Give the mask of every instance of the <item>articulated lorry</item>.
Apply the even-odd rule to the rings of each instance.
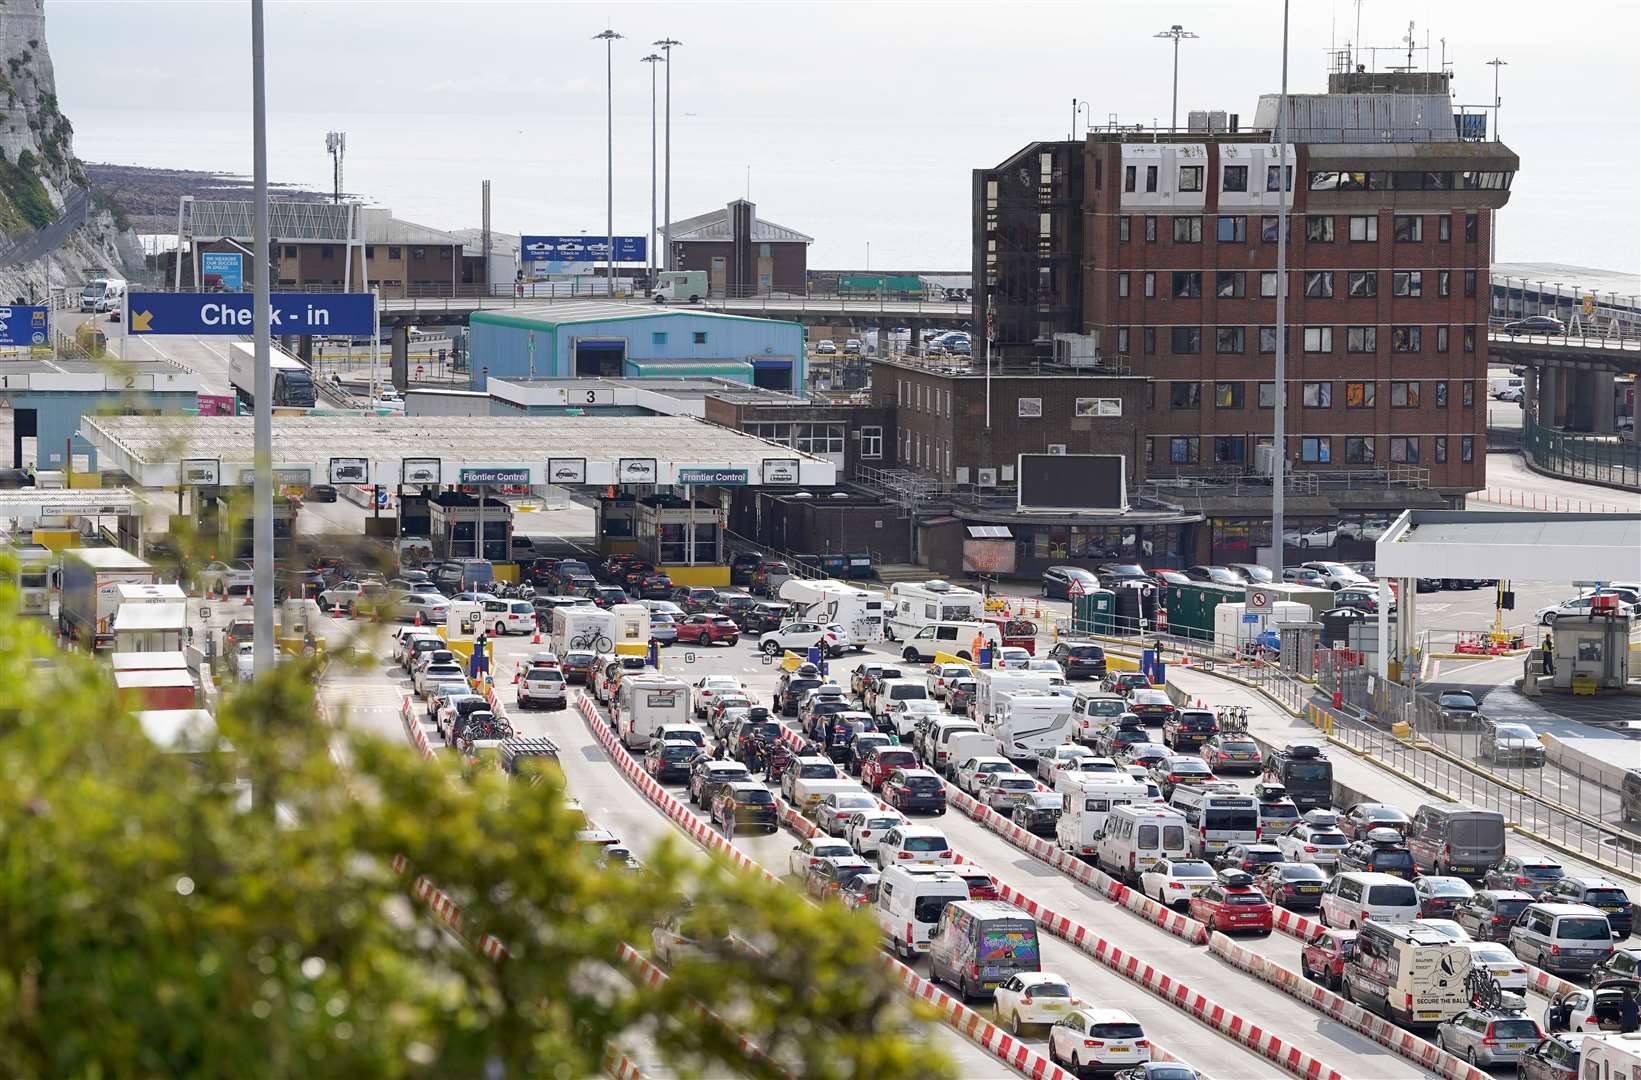
[[[156,583],[156,571],[143,560],[119,548],[66,548],[62,554],[62,586],[59,604],[59,627],[65,637],[92,651],[112,649],[115,642],[112,624],[122,599],[120,585],[147,585]]]

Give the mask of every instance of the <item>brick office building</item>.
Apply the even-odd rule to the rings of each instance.
[[[712,296],[744,296],[772,293],[805,294],[807,277],[807,247],[814,239],[796,230],[757,218],[755,204],[739,198],[725,208],[673,222],[671,236],[674,270],[704,270],[708,275],[708,289]]]

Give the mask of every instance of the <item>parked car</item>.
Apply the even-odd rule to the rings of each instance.
[[[1044,571],[1041,577],[1041,593],[1044,598],[1053,599],[1070,599],[1072,583],[1076,583],[1080,592],[1088,592],[1101,588],[1098,576],[1089,570],[1072,566],[1053,566]]]

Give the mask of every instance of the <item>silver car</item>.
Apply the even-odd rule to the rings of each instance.
[[[1543,1036],[1538,1023],[1523,1012],[1509,1009],[1487,1009],[1471,1008],[1441,1023],[1438,1027],[1438,1042],[1442,1049],[1481,1067],[1517,1063],[1525,1053],[1534,1048]]]
[[[1526,767],[1542,767],[1545,763],[1545,749],[1538,735],[1527,724],[1494,722],[1482,732],[1479,743],[1479,756],[1494,764],[1514,764]]]
[[[446,622],[449,604],[443,596],[433,593],[410,593],[400,598],[396,606],[396,618],[401,621],[430,625],[440,625]]]
[[[660,644],[675,644],[678,639],[678,632],[675,618],[672,614],[652,611],[650,618],[650,638]]]

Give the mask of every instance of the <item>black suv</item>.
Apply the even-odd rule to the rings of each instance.
[[[1046,657],[1059,663],[1067,679],[1090,678],[1104,678],[1107,673],[1107,663],[1103,647],[1092,642],[1072,640],[1056,643]]]
[[[1338,871],[1380,872],[1411,880],[1414,876],[1414,862],[1399,833],[1389,829],[1369,830],[1367,837],[1352,842],[1339,854]]]
[[[1042,575],[1042,598],[1059,599],[1071,599],[1071,584],[1076,581],[1080,592],[1085,593],[1100,588],[1099,579],[1093,572],[1083,568],[1067,566],[1053,566],[1044,571]]]
[[[1547,887],[1540,895],[1543,902],[1585,904],[1604,912],[1615,935],[1621,939],[1630,937],[1633,926],[1633,908],[1625,889],[1612,880],[1593,876],[1567,876]]]
[[[730,563],[730,577],[732,585],[744,587],[750,583],[751,576],[761,562],[761,556],[755,552],[736,552],[732,557]]]
[[[1219,732],[1219,726],[1214,714],[1206,709],[1177,709],[1174,715],[1165,720],[1162,726],[1162,742],[1177,753],[1185,753],[1198,750],[1211,738]]]
[[[778,629],[793,618],[793,609],[791,605],[778,602],[761,602],[744,610],[737,616],[731,615],[746,633],[760,633]]]
[[[782,673],[776,684],[774,699],[779,712],[782,716],[796,717],[798,709],[798,703],[804,692],[823,684],[823,680],[813,665],[805,664],[794,671]]]
[[[1292,743],[1266,754],[1264,776],[1267,782],[1281,784],[1300,811],[1329,808],[1332,804],[1332,765],[1320,748],[1312,743]]]

